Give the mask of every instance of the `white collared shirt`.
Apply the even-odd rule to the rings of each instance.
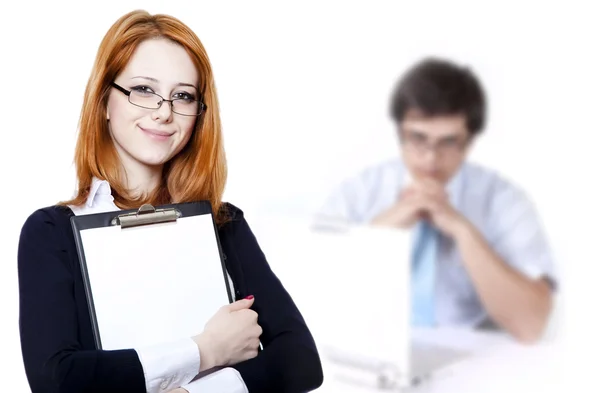
[[[188,336],[171,343],[142,348],[135,348],[143,368],[146,385],[147,393],[159,393],[168,392],[179,387],[183,387],[190,393],[218,392],[229,393],[248,393],[247,387],[238,371],[233,368],[224,368],[200,379],[191,382],[198,374],[200,367],[201,357],[196,343]],[[90,188],[90,192],[85,204],[80,206],[69,206],[75,215],[93,214],[120,210],[115,204],[108,181],[94,179]],[[233,285],[230,276],[228,275],[230,287]]]
[[[465,163],[446,186],[452,206],[466,217],[482,234],[492,248],[501,256],[504,261],[525,275],[532,278],[548,277],[555,282],[554,265],[549,246],[534,207],[523,191],[492,171],[472,163]],[[369,168],[353,178],[345,180],[330,197],[320,211],[319,216],[341,219],[352,223],[369,224],[377,215],[396,204],[399,194],[410,178],[402,160],[397,158]],[[455,245],[450,239],[444,238],[438,252],[436,294],[436,317],[438,324],[473,327],[490,321]]]

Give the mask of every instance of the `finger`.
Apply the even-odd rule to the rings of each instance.
[[[253,305],[254,301],[254,297],[253,296],[249,296],[244,299],[239,300],[230,304],[226,307],[230,312],[237,311],[250,308]]]
[[[429,195],[421,199],[421,206],[427,210],[432,212],[437,210],[438,201],[437,201],[435,197]]]
[[[430,203],[436,198],[435,195],[432,195],[428,193],[420,191],[411,197],[409,203],[418,207],[422,207],[426,204]]]
[[[421,188],[415,188],[408,192],[402,201],[402,203],[408,203],[417,204],[422,200],[425,198],[430,198],[435,197],[437,196],[433,193],[425,189]]]
[[[409,212],[409,214],[419,214],[419,212],[425,208],[425,200],[432,198],[428,196],[422,194],[420,195],[416,195],[409,198],[405,201],[403,203],[402,209],[399,211]],[[406,213],[401,213],[404,214]]]
[[[445,189],[429,188],[421,188],[415,198],[421,198],[425,197],[429,198],[433,198],[439,201],[445,201],[449,198]]]
[[[444,215],[444,205],[436,201],[433,201],[428,203],[427,209],[428,215],[429,215],[428,220],[432,222],[436,222],[439,219]]]
[[[422,182],[415,182],[410,185],[406,190],[407,194],[411,195],[412,196],[426,194],[430,193],[429,192],[429,187],[428,187]]]
[[[421,214],[421,218],[430,219],[431,215],[435,214],[439,211],[439,207],[440,203],[436,198],[429,196],[424,196],[416,202],[417,206],[417,210],[420,210]]]
[[[243,346],[244,351],[249,351],[258,350],[260,346],[260,340],[257,338],[252,337],[247,339],[244,343],[244,348]]]
[[[423,193],[434,196],[444,196],[445,192],[444,188],[436,184],[423,184],[420,189]]]
[[[399,207],[401,206],[412,198],[415,192],[411,189],[403,189],[399,194],[395,204],[395,207]]]
[[[258,317],[258,313],[256,311],[249,309],[241,309],[243,310],[238,310],[237,312],[242,314],[243,319],[246,323],[257,324]]]
[[[431,194],[441,194],[445,193],[445,190],[443,184],[433,179],[425,178],[426,179],[421,179],[415,182],[415,188],[424,192]]]
[[[408,201],[415,198],[415,196],[418,196],[419,194],[419,190],[411,188],[412,189],[406,189],[402,192],[401,197],[401,201]]]
[[[403,189],[400,194],[401,197],[407,197],[413,195],[417,190],[417,188],[411,185],[409,185],[409,186]]]

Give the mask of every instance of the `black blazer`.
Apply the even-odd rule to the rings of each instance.
[[[18,254],[19,301],[21,346],[26,375],[33,393],[139,393],[146,393],[142,365],[134,349],[108,351],[95,349],[89,312],[70,222],[73,212],[67,207],[54,206],[36,210],[26,221],[21,232]],[[231,220],[219,228],[219,235],[228,270],[234,284],[236,300],[251,294],[256,297],[252,308],[258,313],[258,321],[263,330],[261,340],[264,349],[257,357],[232,366],[238,370],[250,392],[307,392],[320,387],[323,379],[321,363],[313,338],[300,313],[290,296],[270,268],[241,210],[230,204],[226,204]]]

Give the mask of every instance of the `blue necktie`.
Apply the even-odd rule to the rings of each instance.
[[[421,221],[416,224],[412,256],[411,286],[412,300],[412,326],[431,326],[435,324],[435,282],[436,272],[437,246],[439,238],[437,230],[430,224],[425,221]]]

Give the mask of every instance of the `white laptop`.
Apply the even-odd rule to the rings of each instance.
[[[466,356],[466,353],[421,342],[412,338],[410,324],[410,256],[411,234],[407,231],[350,225],[332,220],[316,220],[308,216],[262,213],[250,219],[253,230],[271,266],[293,298],[305,318],[325,362],[334,365],[336,377],[352,382],[390,389],[411,387],[430,377],[432,373]]]

